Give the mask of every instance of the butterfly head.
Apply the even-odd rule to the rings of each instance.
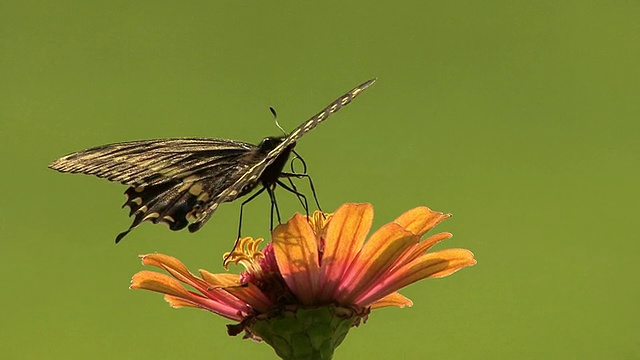
[[[279,137],[267,137],[262,140],[258,145],[258,149],[263,153],[267,153],[274,149],[280,144],[283,142],[284,138],[283,136]],[[289,146],[291,150],[295,147],[295,143],[293,143],[293,144]]]

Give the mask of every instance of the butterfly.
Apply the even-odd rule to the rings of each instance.
[[[372,79],[357,86],[331,103],[321,111],[304,122],[287,135],[278,137],[266,137],[257,145],[240,141],[211,138],[175,138],[124,142],[100,146],[69,154],[52,162],[49,168],[65,173],[79,173],[92,175],[129,186],[125,193],[127,199],[123,206],[130,207],[129,217],[134,217],[131,227],[116,236],[116,243],[144,221],[167,224],[170,229],[176,231],[187,227],[191,233],[199,230],[222,203],[233,201],[249,193],[260,184],[261,189],[249,198],[244,204],[265,190],[271,195],[273,212],[274,198],[273,191],[277,184],[286,187],[279,178],[297,175],[284,173],[283,169],[298,140],[305,134],[346,105],[374,83],[377,79]],[[300,196],[295,189],[287,188]],[[242,222],[242,205],[240,218]]]

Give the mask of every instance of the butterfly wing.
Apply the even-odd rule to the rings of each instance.
[[[254,145],[238,141],[219,139],[197,138],[176,138],[170,139],[147,140],[118,143],[96,147],[67,155],[51,163],[48,167],[61,172],[90,174],[126,185],[137,186],[154,185],[195,174],[200,176],[207,175],[205,170],[228,164],[233,164],[237,158],[256,148]]]
[[[347,105],[363,91],[375,83],[376,79],[371,79],[357,86],[331,103],[318,113],[307,120],[297,127],[288,135],[263,158],[258,158],[249,164],[247,171],[240,176],[234,183],[224,190],[208,204],[206,209],[196,219],[196,221],[189,226],[189,230],[193,232],[197,231],[203,225],[222,202],[231,201],[236,198],[242,193],[245,187],[253,185],[254,188],[260,176],[268,166],[272,163],[285,151],[289,148],[303,135],[325,120],[332,114],[338,111],[343,107]]]
[[[283,150],[297,141],[301,137],[319,124],[324,121],[332,114],[338,111],[343,107],[347,105],[356,97],[369,87],[374,84],[377,79],[374,78],[363,83],[357,86],[331,103],[318,113],[307,120],[297,127],[286,136],[281,143],[270,152],[267,157],[267,160],[273,161]]]
[[[124,205],[131,207],[130,216],[134,216],[133,222],[128,230],[118,235],[116,242],[120,241],[127,233],[144,221],[167,223],[172,230],[179,230],[185,227],[191,218],[195,219],[202,210],[203,206],[212,199],[218,198],[221,192],[233,185],[247,168],[246,162],[255,158],[256,146],[243,142],[218,139],[194,138],[147,140],[106,145],[70,154],[53,162],[49,167],[61,172],[80,173],[93,175],[130,186],[126,191],[127,199]]]

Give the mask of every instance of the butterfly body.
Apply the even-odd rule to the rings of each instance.
[[[298,139],[332,114],[347,104],[363,90],[370,86],[376,80],[371,80],[360,85],[333,102],[323,110],[296,128],[286,136],[265,138],[258,145],[232,140],[208,138],[180,138],[134,141],[100,146],[70,154],[51,163],[48,167],[61,172],[90,174],[129,186],[125,193],[127,199],[124,205],[129,207],[133,222],[129,228],[116,237],[116,243],[142,222],[166,223],[171,230],[180,230],[188,226],[191,232],[197,231],[210,217],[221,203],[233,201],[249,193],[259,185],[270,189],[274,187]]]
[[[260,181],[264,187],[268,187],[274,185],[279,177],[288,159],[290,154],[295,146],[295,142],[286,147],[276,158],[270,165],[266,167],[260,177]],[[258,146],[261,154],[267,154],[279,145],[283,141],[283,137],[266,137]]]

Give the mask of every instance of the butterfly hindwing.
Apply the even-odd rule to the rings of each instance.
[[[173,230],[179,230],[198,217],[208,202],[231,185],[240,177],[247,165],[242,163],[251,158],[258,149],[253,145],[241,142],[218,139],[186,138],[178,139],[149,140],[114,144],[93,148],[68,155],[55,161],[49,167],[62,172],[89,174],[130,185],[125,193],[127,200],[124,205],[130,207],[130,216],[135,217],[129,229],[117,236],[116,241],[120,241],[128,232],[144,221],[149,221],[155,223],[164,222]]]

